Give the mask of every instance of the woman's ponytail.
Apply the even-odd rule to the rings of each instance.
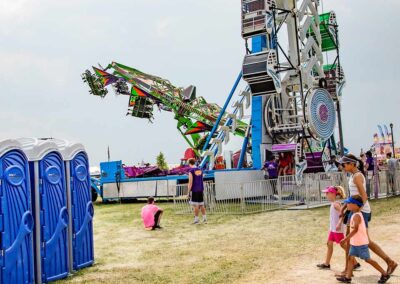
[[[365,176],[366,175],[365,172],[364,164],[362,160],[361,159],[357,159],[357,163],[358,161],[357,165],[358,165],[357,167],[360,172]]]

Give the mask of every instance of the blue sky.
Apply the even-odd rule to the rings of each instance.
[[[176,130],[176,124],[171,113],[156,113],[155,121],[152,125],[146,121],[125,116],[128,101],[128,97],[115,97],[111,92],[104,100],[89,95],[87,87],[81,81],[80,74],[86,69],[99,63],[105,66],[113,60],[168,79],[176,86],[196,85],[198,94],[213,102],[222,105],[240,69],[244,53],[244,42],[240,35],[240,2],[231,0],[151,0],[114,1],[90,0],[85,1],[15,0],[0,0],[0,78],[1,90],[0,99],[1,139],[26,136],[63,138],[82,142],[88,150],[93,165],[107,158],[106,149],[110,145],[112,159],[123,159],[126,164],[135,163],[144,159],[152,163],[159,151],[163,151],[169,163],[177,163],[187,146]],[[324,0],[324,10],[336,10],[340,27],[341,59],[347,79],[342,103],[345,144],[352,151],[356,153],[372,143],[372,134],[377,131],[376,125],[393,122],[395,126],[395,139],[400,137],[399,97],[397,91],[400,73],[398,50],[400,43],[400,34],[397,23],[400,1],[392,0],[378,1],[344,0],[330,1]]]

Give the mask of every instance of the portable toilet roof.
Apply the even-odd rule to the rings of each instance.
[[[16,150],[14,149],[21,150],[22,148],[22,146],[20,142],[14,139],[8,139],[6,140],[0,141],[0,157],[2,156],[7,152],[11,150]]]
[[[62,139],[51,139],[47,140],[53,142],[58,146],[58,149],[62,156],[64,161],[68,161],[73,159],[79,152],[85,152],[86,154],[85,148],[83,144],[66,140]]]
[[[46,140],[35,138],[19,138],[18,141],[21,144],[22,148],[26,155],[29,161],[38,161],[42,159],[49,153],[55,151],[59,152],[59,150],[56,143],[55,143],[50,140]]]

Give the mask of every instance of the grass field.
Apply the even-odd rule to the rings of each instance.
[[[140,210],[143,203],[103,205],[99,203],[95,205],[94,229],[95,233],[95,254],[96,264],[59,283],[319,283],[335,283],[334,272],[342,269],[344,257],[339,247],[335,247],[332,263],[332,271],[319,271],[314,266],[325,258],[325,245],[329,220],[327,207],[304,211],[277,211],[241,216],[209,215],[209,224],[191,225],[192,217],[188,215],[174,215],[171,202],[158,204],[166,210],[162,222],[163,230],[155,231],[145,231],[140,220]],[[389,254],[399,262],[400,258],[400,197],[372,202],[373,213],[370,234]],[[353,283],[376,283],[379,274],[362,262],[362,271],[356,273]],[[400,268],[391,279],[389,283],[400,283]]]

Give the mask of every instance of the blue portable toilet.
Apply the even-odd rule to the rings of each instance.
[[[57,145],[65,163],[67,187],[67,206],[70,218],[69,227],[69,248],[70,272],[81,269],[85,267],[90,266],[94,263],[93,221],[94,209],[91,197],[91,187],[88,156],[82,144],[59,139],[52,139]]]
[[[0,142],[0,248],[1,252],[0,259],[0,283],[4,284],[9,283],[34,283],[34,261],[33,238],[33,230],[34,224],[31,201],[31,191],[29,177],[29,168],[28,161],[21,149],[21,145],[15,140],[5,140]]]
[[[22,138],[17,140],[22,144],[22,148],[29,160],[33,203],[35,226],[35,234],[34,238],[35,256],[36,283],[45,283],[67,277],[69,272],[68,253],[68,224],[69,220],[67,208],[66,184],[64,164],[62,157],[58,150],[57,146],[54,142],[33,138]]]

